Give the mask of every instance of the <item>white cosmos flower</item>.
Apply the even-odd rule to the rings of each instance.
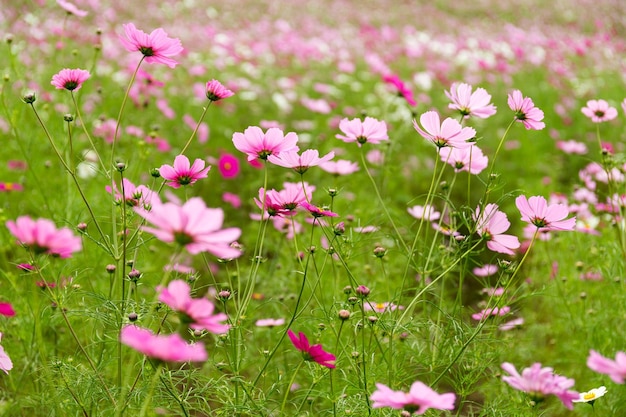
[[[591,403],[597,399],[605,395],[607,391],[606,386],[600,386],[602,387],[592,389],[587,392],[583,392],[579,393],[580,397],[576,400],[574,400],[571,402]]]

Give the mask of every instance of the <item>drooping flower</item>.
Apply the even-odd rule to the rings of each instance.
[[[167,185],[177,189],[182,186],[194,184],[198,180],[207,177],[211,166],[205,167],[205,161],[201,159],[197,158],[191,166],[188,157],[179,154],[175,159],[173,166],[164,164],[159,169],[160,176],[167,180]]]
[[[228,179],[234,178],[238,176],[240,171],[240,166],[239,161],[234,155],[227,153],[223,153],[220,157],[218,161],[218,169],[223,178]]]
[[[166,32],[161,28],[155,29],[149,34],[137,29],[133,23],[123,24],[126,37],[119,37],[120,41],[127,50],[132,52],[139,51],[144,55],[146,63],[160,63],[166,65],[172,69],[179,63],[170,57],[177,55],[183,51],[182,45],[179,39],[175,38],[169,38]]]
[[[439,114],[434,111],[429,111],[424,113],[420,117],[420,124],[413,120],[414,127],[421,136],[435,144],[439,148],[447,147],[466,148],[474,144],[467,141],[476,137],[476,130],[470,127],[462,127],[459,122],[451,118],[446,118],[441,124]]]
[[[508,104],[511,110],[515,111],[515,116],[517,120],[523,123],[527,130],[540,130],[545,127],[545,123],[543,122],[544,114],[542,110],[534,106],[533,100],[528,97],[524,98],[520,90],[515,90],[510,94],[508,96]]]
[[[208,356],[203,343],[199,342],[194,344],[188,344],[179,334],[163,335],[156,335],[148,329],[141,328],[134,325],[127,325],[120,331],[120,342],[140,352],[147,356],[167,362],[188,362],[186,361],[201,362],[207,360]]]
[[[569,390],[575,383],[574,379],[567,378],[553,373],[553,368],[548,367],[544,367],[539,363],[535,363],[529,368],[525,368],[520,376],[514,365],[505,362],[501,365],[502,369],[509,373],[509,376],[503,376],[502,379],[515,389],[528,393],[534,401],[539,402],[549,395],[554,395],[559,398],[568,409],[573,409],[572,401],[579,398],[578,392]]]
[[[487,277],[495,274],[498,270],[499,269],[497,265],[493,264],[486,264],[481,267],[477,267],[472,270],[472,271],[476,276],[481,277]]]
[[[303,358],[307,361],[313,361],[321,365],[331,369],[335,368],[335,364],[336,356],[323,350],[322,345],[318,344],[311,346],[307,338],[301,331],[297,337],[292,330],[288,330],[288,335],[295,348],[303,353]]]
[[[413,93],[407,86],[400,78],[400,77],[394,74],[383,75],[383,81],[388,84],[389,84],[395,88],[398,95],[406,100],[408,104],[412,106],[416,106],[417,102],[415,101]]]
[[[491,103],[491,96],[484,88],[477,88],[473,93],[471,85],[464,83],[453,83],[449,92],[445,91],[446,96],[453,102],[448,105],[448,108],[458,110],[462,116],[467,117],[474,116],[480,118],[487,118],[496,113],[496,107]]]
[[[565,218],[570,214],[567,206],[563,204],[548,204],[545,198],[541,196],[533,196],[527,199],[525,196],[521,195],[515,199],[516,205],[522,215],[521,220],[533,224],[541,231],[567,231],[574,230],[576,222],[575,217],[569,218]]]
[[[593,404],[594,401],[606,394],[607,390],[605,386],[600,386],[599,388],[595,388],[588,391],[579,393],[579,399],[573,400],[573,402],[578,403],[588,403]]]
[[[350,120],[346,118],[342,119],[339,124],[339,128],[342,132],[342,134],[337,134],[336,138],[340,139],[347,143],[356,142],[359,147],[366,143],[376,144],[389,139],[387,132],[387,126],[385,122],[371,117],[366,117],[363,121],[357,118]]]
[[[298,138],[295,132],[290,132],[284,135],[282,130],[277,128],[269,128],[265,134],[258,126],[249,126],[243,133],[237,132],[234,133],[232,139],[235,148],[248,155],[248,161],[252,161],[258,158],[265,160],[271,155],[287,151],[299,151],[297,144]]]
[[[143,230],[154,235],[160,240],[167,243],[175,242],[184,247],[189,253],[194,254],[208,252],[219,258],[230,259],[240,256],[242,252],[230,246],[232,242],[239,238],[242,231],[238,228],[231,228],[221,229],[224,218],[223,210],[219,208],[207,208],[203,200],[197,196],[186,201],[182,206],[173,202],[155,203],[150,211],[145,210],[136,207],[134,211],[156,227],[143,226]]]
[[[52,79],[51,84],[58,89],[65,89],[69,91],[72,91],[80,89],[82,85],[90,76],[89,71],[80,69],[71,69],[65,68],[53,76]]]
[[[301,203],[301,206],[309,212],[312,216],[316,218],[323,217],[337,217],[340,216],[336,213],[329,210],[324,209],[309,203],[309,202],[305,201]]]
[[[595,123],[600,123],[612,120],[616,118],[618,114],[617,109],[609,105],[607,101],[601,99],[597,100],[591,100],[587,101],[586,106],[581,108],[581,112]]]
[[[10,358],[6,352],[5,352],[3,347],[0,344],[0,370],[4,371],[6,374],[13,368],[13,364]],[[2,337],[2,333],[0,333],[0,341]]]
[[[273,154],[268,156],[267,160],[276,165],[291,169],[300,174],[304,174],[310,167],[319,165],[323,163],[327,162],[333,158],[335,154],[332,151],[320,158],[318,150],[305,150],[299,156],[297,151],[289,151],[281,152],[277,155]]]
[[[477,207],[473,217],[476,222],[476,228],[477,232],[483,239],[487,240],[487,246],[491,251],[512,255],[514,255],[514,249],[520,248],[520,243],[517,237],[512,235],[502,234],[510,227],[510,223],[507,218],[505,213],[499,210],[497,205],[489,203],[485,207],[482,211],[481,206]]]
[[[608,375],[615,383],[624,384],[626,377],[626,353],[618,350],[614,361],[608,358],[603,356],[594,350],[590,350],[590,353],[587,359],[587,366],[592,370],[599,373]]]
[[[439,150],[439,154],[442,161],[445,162],[454,167],[455,172],[465,171],[470,173],[476,175],[483,171],[488,165],[488,157],[484,155],[482,151],[479,147],[474,145],[468,148],[464,148],[444,147]]]
[[[228,332],[230,325],[221,323],[228,318],[224,313],[213,314],[215,307],[213,303],[205,298],[192,298],[190,285],[182,280],[174,280],[169,283],[167,287],[157,287],[157,292],[159,292],[159,301],[167,305],[174,310],[183,314],[183,322],[190,323],[189,327],[195,330],[205,330],[214,333],[219,334]]]
[[[37,253],[45,253],[62,258],[69,258],[75,252],[82,250],[82,242],[80,237],[75,236],[70,229],[65,227],[58,229],[51,220],[45,219],[40,219],[34,220],[28,216],[20,216],[15,221],[7,221],[6,225],[12,235],[17,238],[18,243]]]
[[[234,95],[234,92],[230,90],[224,86],[217,80],[214,79],[206,83],[206,97],[211,101],[218,101],[222,99],[228,98]]]
[[[440,410],[453,410],[455,405],[456,395],[452,393],[439,394],[435,391],[420,381],[417,381],[412,384],[408,393],[401,391],[394,391],[384,384],[376,383],[377,390],[372,393],[369,400],[373,401],[372,408],[388,407],[407,411],[418,415],[422,415],[430,408]]]

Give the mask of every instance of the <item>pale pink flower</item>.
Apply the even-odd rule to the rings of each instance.
[[[524,324],[525,320],[522,318],[517,318],[506,322],[499,326],[498,329],[501,331],[508,331],[520,327]]]
[[[333,158],[335,154],[332,151],[320,158],[318,150],[305,150],[299,156],[297,151],[289,151],[281,152],[277,155],[273,154],[268,156],[267,160],[272,163],[279,166],[292,169],[299,174],[304,174],[310,167],[319,165],[323,163],[327,162]]]
[[[275,327],[283,325],[285,323],[285,319],[279,318],[281,319],[276,319],[269,318],[265,319],[260,319],[255,322],[256,327]]]
[[[283,131],[277,128],[269,128],[265,134],[259,127],[253,126],[249,126],[243,133],[237,132],[234,133],[232,139],[235,148],[248,155],[248,161],[252,161],[258,158],[265,160],[271,155],[277,154],[287,151],[298,151],[299,149],[297,145],[298,137],[293,131],[284,136]]]
[[[510,312],[510,306],[504,306],[500,308],[498,307],[488,308],[484,309],[477,313],[472,314],[472,319],[480,321],[493,316],[504,316]]]
[[[416,130],[421,136],[435,144],[439,148],[447,147],[466,148],[474,144],[467,141],[476,137],[476,131],[470,127],[462,127],[459,122],[451,118],[446,118],[441,124],[439,114],[434,111],[430,111],[423,113],[420,117],[420,125],[413,119],[413,125]]]
[[[330,161],[323,163],[319,165],[321,169],[329,173],[336,175],[349,175],[359,170],[359,166],[358,163],[347,160],[339,160],[335,161]]]
[[[599,123],[612,120],[616,118],[618,114],[617,109],[610,106],[605,100],[599,99],[601,100],[591,100],[587,101],[586,107],[582,107],[581,111],[584,115],[591,119],[591,121],[595,123]]]
[[[512,255],[514,255],[514,249],[520,248],[520,243],[517,237],[512,235],[502,234],[510,227],[510,223],[507,218],[505,213],[499,210],[497,205],[489,203],[485,207],[482,211],[481,207],[477,207],[473,217],[476,223],[476,229],[478,234],[485,240],[487,240],[487,246],[491,251]]]
[[[440,410],[453,410],[455,405],[456,397],[455,393],[449,393],[439,394],[435,391],[420,381],[417,381],[412,384],[408,393],[392,390],[387,386],[380,383],[376,383],[377,390],[372,393],[369,400],[373,401],[372,408],[389,407],[395,409],[405,410],[418,415],[422,415],[430,408]]]
[[[133,207],[150,208],[155,201],[158,203],[158,195],[147,187],[143,185],[136,186],[126,178],[123,178],[119,188],[115,181],[112,186],[105,186],[105,190],[109,193],[114,193],[115,200],[116,204],[122,204],[124,201],[127,206]]]
[[[520,376],[513,364],[504,362],[500,367],[511,375],[509,376],[503,376],[502,379],[515,389],[528,393],[531,398],[536,401],[540,401],[549,395],[554,395],[558,397],[569,410],[573,408],[572,401],[579,398],[578,392],[569,390],[574,384],[574,380],[553,373],[553,369],[549,367],[542,368],[541,363],[535,363],[529,368],[525,368]]]
[[[74,4],[64,0],[56,0],[57,4],[65,10],[68,14],[72,14],[78,17],[83,17],[87,16],[88,12],[80,9],[75,5]]]
[[[371,117],[366,117],[363,121],[357,118],[350,120],[346,118],[342,119],[339,124],[339,128],[342,132],[342,134],[337,134],[336,138],[340,139],[347,143],[356,142],[359,147],[366,143],[376,144],[389,139],[387,132],[387,126],[385,122]]]
[[[505,292],[505,288],[503,287],[489,287],[481,289],[481,293],[485,294],[490,297],[498,297],[502,296]]]
[[[364,302],[363,307],[365,311],[374,311],[377,313],[381,314],[385,312],[393,311],[398,310],[402,310],[406,307],[388,302],[379,303],[375,303],[367,301],[369,302]]]
[[[322,99],[314,99],[305,97],[301,99],[301,104],[309,110],[317,113],[324,114],[328,114],[332,111],[332,107],[326,100]]]
[[[13,236],[17,238],[18,243],[38,254],[45,253],[62,258],[67,258],[71,257],[72,253],[82,250],[82,242],[80,237],[75,236],[70,229],[65,227],[58,229],[51,220],[45,219],[40,219],[34,220],[28,216],[19,216],[15,222],[10,220],[5,223],[7,227]]]
[[[58,89],[65,89],[69,91],[72,91],[80,89],[82,85],[90,76],[89,71],[80,69],[71,69],[65,68],[53,76],[52,79],[51,84]]]
[[[208,252],[219,258],[227,259],[236,258],[242,254],[239,250],[231,247],[231,243],[240,237],[242,231],[238,228],[231,228],[221,229],[224,217],[223,209],[217,208],[207,208],[203,200],[195,196],[182,205],[171,202],[154,204],[151,210],[147,211],[136,207],[135,212],[156,227],[143,226],[143,230],[154,235],[160,240],[167,243],[175,242],[184,247],[189,253],[194,254]]]
[[[167,185],[176,188],[183,186],[193,184],[200,179],[207,177],[211,166],[205,167],[205,162],[201,159],[196,159],[192,165],[187,157],[183,155],[178,155],[175,159],[173,166],[164,164],[159,169],[160,176],[167,180]]]
[[[388,84],[389,84],[395,88],[398,95],[406,100],[408,104],[412,106],[416,106],[417,102],[415,101],[413,93],[401,79],[397,75],[393,74],[383,75],[383,81]]]
[[[493,264],[486,264],[481,267],[477,267],[472,270],[472,271],[476,276],[481,277],[487,277],[495,274],[498,270],[498,266]]]
[[[297,337],[292,330],[288,330],[288,335],[295,348],[302,352],[304,360],[309,361],[313,361],[321,365],[331,369],[335,368],[335,364],[336,356],[323,350],[321,344],[311,346],[306,336],[301,331]]]
[[[591,350],[587,362],[587,366],[592,370],[599,373],[608,375],[615,383],[624,384],[626,377],[626,352],[618,351],[615,357],[615,361],[601,355],[596,350]]]
[[[127,325],[120,331],[120,342],[150,357],[164,361],[171,362],[188,362],[186,361],[201,362],[207,360],[208,356],[203,343],[199,342],[194,344],[189,344],[177,334],[165,335],[156,335],[149,330],[132,325]]]
[[[222,200],[227,203],[229,204],[236,209],[240,208],[242,203],[240,197],[236,194],[228,192],[224,192],[222,195]]]
[[[556,141],[556,147],[566,153],[571,154],[576,154],[583,155],[588,152],[588,148],[584,143],[573,140],[563,141]]]
[[[440,149],[439,152],[441,160],[454,167],[455,172],[465,171],[470,173],[476,175],[483,171],[488,165],[488,157],[484,155],[482,151],[478,146],[475,145],[468,148],[463,148],[445,147]]]
[[[546,125],[542,121],[544,117],[543,111],[534,106],[533,100],[528,97],[524,98],[520,90],[515,90],[510,94],[508,96],[508,104],[511,110],[515,111],[515,118],[519,121],[523,123],[526,129],[539,130],[543,129]]]
[[[407,209],[409,214],[417,219],[424,219],[430,221],[435,221],[439,219],[441,215],[441,213],[437,211],[432,205],[420,206],[422,205],[416,205]]]
[[[223,313],[213,314],[215,307],[212,302],[205,298],[192,298],[190,285],[182,280],[174,280],[169,283],[167,287],[157,287],[157,292],[159,292],[159,301],[167,305],[174,310],[179,312],[185,315],[184,321],[191,321],[190,327],[195,330],[205,330],[213,333],[220,334],[228,332],[230,325],[221,323],[229,318]]]
[[[496,108],[491,102],[491,96],[484,88],[477,88],[473,93],[471,85],[464,83],[453,83],[449,92],[445,91],[446,96],[453,102],[447,106],[458,111],[465,117],[474,116],[480,118],[487,118],[496,113]]]
[[[173,69],[177,65],[177,61],[170,57],[180,54],[183,50],[180,40],[176,38],[169,38],[166,32],[161,28],[155,29],[149,34],[137,29],[133,23],[123,24],[126,38],[120,37],[119,40],[126,49],[131,52],[138,51],[144,55],[146,63],[161,63]]]
[[[206,97],[211,101],[218,101],[222,99],[228,98],[234,95],[234,92],[225,87],[217,80],[214,79],[206,83]]]
[[[10,358],[4,350],[4,349],[1,345],[0,348],[0,370],[4,371],[7,375],[9,372],[7,371],[9,371],[13,368],[13,364]],[[1,332],[0,335],[0,339],[1,341],[2,334]]]
[[[521,220],[533,224],[541,231],[569,231],[574,229],[576,221],[575,217],[569,218],[565,218],[570,214],[567,206],[563,204],[548,204],[545,198],[540,196],[534,196],[527,199],[524,195],[519,195],[515,201],[517,207],[522,215]]]

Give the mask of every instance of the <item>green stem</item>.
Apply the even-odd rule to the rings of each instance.
[[[199,128],[202,123],[205,116],[212,102],[213,101],[209,101],[209,103],[203,109],[203,111],[200,118],[197,123],[191,135],[185,144],[179,155],[183,155],[191,143],[191,142],[195,136]]]
[[[284,411],[289,394],[291,390],[290,389],[294,382],[297,374],[300,369],[305,361],[303,359],[298,365],[293,374],[286,388],[285,387],[285,392],[281,406],[280,412],[279,415],[284,415]]]
[[[159,380],[162,366],[160,362],[157,367],[151,380],[149,389],[148,394],[143,403],[142,407],[140,411],[139,417],[143,417],[145,416],[151,401],[157,381]]]

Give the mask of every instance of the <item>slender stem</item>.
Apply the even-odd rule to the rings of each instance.
[[[298,365],[295,370],[286,388],[285,387],[285,392],[282,403],[281,404],[281,409],[279,415],[284,415],[284,410],[286,405],[287,399],[289,395],[291,386],[292,386],[295,380],[295,377],[305,361],[303,359]]]
[[[203,111],[200,118],[197,123],[191,135],[185,144],[179,155],[183,155],[191,143],[191,142],[195,136],[199,128],[202,123],[205,116],[212,102],[213,101],[209,101],[209,102],[203,109]]]
[[[150,384],[150,388],[147,396],[144,400],[142,407],[140,411],[139,417],[145,416],[148,408],[151,402],[151,401],[157,381],[159,380],[161,371],[162,365],[163,364],[159,363],[155,371]]]
[[[75,107],[77,116],[83,130],[88,139],[89,142],[95,154],[106,177],[109,178],[111,177],[108,171],[105,167],[103,162],[92,138],[82,118],[82,115],[76,99],[72,90],[71,93],[71,97]]]

